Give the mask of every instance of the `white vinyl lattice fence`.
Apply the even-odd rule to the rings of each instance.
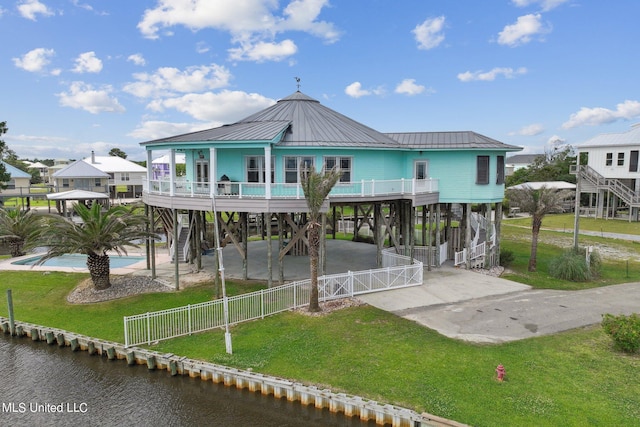
[[[125,347],[148,344],[158,341],[191,334],[225,326],[223,300],[216,300],[176,308],[124,317]],[[423,283],[423,264],[417,260],[384,251],[383,257],[385,268],[322,276],[318,278],[319,297],[320,301],[325,301],[390,289],[419,285]],[[228,324],[235,324],[260,318],[307,305],[310,297],[310,280],[303,280],[280,286],[228,298]]]

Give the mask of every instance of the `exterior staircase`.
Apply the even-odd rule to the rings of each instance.
[[[598,190],[609,191],[615,195],[630,207],[635,208],[640,208],[640,193],[633,190],[619,180],[612,178],[606,178],[587,165],[582,165],[578,168],[576,165],[571,165],[571,173],[578,174],[580,179],[589,186]]]
[[[173,217],[170,209],[160,209],[158,217],[168,234],[172,237],[169,243],[171,246],[171,256],[173,261],[175,255],[177,254],[179,262],[187,262],[189,253],[185,253],[185,248],[189,248],[188,242],[190,238],[190,232],[189,227],[183,226],[179,223],[177,232],[173,230]],[[175,233],[179,234],[174,239]]]

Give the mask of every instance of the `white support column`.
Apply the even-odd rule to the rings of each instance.
[[[271,171],[272,167],[271,162],[271,146],[267,145],[264,149],[265,155],[265,196],[266,200],[271,199]]]
[[[217,193],[217,152],[216,148],[212,147],[209,149],[210,159],[210,166],[209,181],[210,197],[214,198]]]
[[[169,160],[169,164],[170,190],[170,196],[174,196],[175,194],[176,178],[176,168],[175,153],[175,149],[171,149],[170,152]]]
[[[149,192],[151,188],[151,182],[153,178],[153,164],[152,162],[153,158],[153,154],[151,150],[147,150],[146,152],[147,162],[147,191]]]

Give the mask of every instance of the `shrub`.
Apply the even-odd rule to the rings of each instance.
[[[572,249],[566,251],[559,257],[551,261],[549,265],[549,274],[553,277],[564,280],[576,282],[582,282],[591,280],[595,278],[599,277],[602,264],[598,251],[593,250],[590,256],[589,266],[586,261],[586,249],[579,249],[577,252]]]
[[[553,277],[576,282],[587,281],[591,279],[591,273],[584,256],[572,250],[564,252],[561,256],[552,260],[549,265],[549,274]]]
[[[620,350],[625,352],[634,353],[640,351],[640,316],[635,313],[628,316],[623,315],[615,316],[611,314],[603,314],[602,326],[605,332],[613,339],[615,347]]]
[[[515,256],[512,250],[506,250],[502,249],[500,252],[499,259],[499,265],[506,268],[510,266],[513,262],[515,260]]]

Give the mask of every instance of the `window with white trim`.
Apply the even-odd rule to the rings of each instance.
[[[505,183],[505,157],[501,155],[497,156],[497,169],[496,180],[496,184],[500,185]]]
[[[428,162],[425,160],[418,160],[414,162],[414,178],[420,180],[429,178],[428,177]]]
[[[350,182],[352,174],[352,157],[332,156],[324,156],[324,169],[328,171],[336,167],[341,173],[340,182]]]
[[[247,182],[260,183],[266,183],[266,171],[265,156],[246,156],[246,178]],[[275,158],[273,155],[271,158],[271,177],[270,182],[273,183],[275,178]]]
[[[612,166],[613,162],[613,153],[606,153],[606,166]]]
[[[285,176],[285,183],[300,183],[300,171],[303,169],[314,167],[314,157],[294,156],[284,156]]]

